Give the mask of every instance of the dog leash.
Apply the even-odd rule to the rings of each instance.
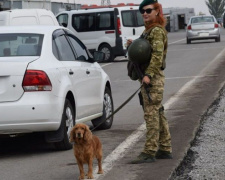
[[[125,102],[124,102],[110,115],[95,127],[92,129],[90,130],[92,131],[96,129],[97,128],[107,120],[113,116],[121,109],[136,95],[138,91],[142,88],[143,84],[128,98]]]

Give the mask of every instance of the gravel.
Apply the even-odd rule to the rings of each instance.
[[[201,124],[195,138],[192,143],[190,148],[186,156],[179,166],[173,174],[169,180],[179,180],[183,179],[188,180],[225,180],[225,86],[220,91],[220,95],[210,107],[202,118]]]

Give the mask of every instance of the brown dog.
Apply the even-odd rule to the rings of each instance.
[[[102,145],[98,137],[94,135],[93,136],[91,131],[90,131],[88,126],[84,124],[76,124],[71,131],[70,136],[70,142],[74,142],[73,148],[75,157],[80,171],[80,175],[79,179],[84,179],[85,175],[83,167],[83,164],[87,163],[88,165],[88,171],[87,178],[89,179],[93,179],[93,159],[97,157],[98,163],[98,174],[103,174],[102,165]]]

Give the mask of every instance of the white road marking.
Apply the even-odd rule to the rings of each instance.
[[[179,77],[172,77],[164,78],[168,80],[173,79],[185,79],[194,78],[198,78],[211,77],[216,77],[216,75],[207,75],[203,76],[193,76]]]
[[[95,174],[96,180],[102,179],[113,167],[116,163],[115,162],[122,158],[131,147],[145,134],[146,128],[145,123],[144,123],[140,125],[136,131],[135,131],[124,141],[110,154],[105,158],[102,165],[104,172],[104,174],[103,175]],[[171,105],[178,101],[180,97],[182,97],[183,94],[189,90],[198,78],[199,77],[201,77],[201,74],[207,73],[207,69],[213,65],[211,64],[215,64],[215,61],[219,61],[221,56],[225,53],[225,47],[200,73],[199,72],[200,76],[196,76],[191,80],[184,85],[178,92],[167,101],[164,105],[165,110],[169,109]],[[95,171],[96,174],[98,169],[98,168],[96,168]]]
[[[168,44],[168,45],[178,43],[176,42],[184,41],[186,39],[183,39],[169,43]]]
[[[187,79],[198,78],[213,77],[217,77],[217,75],[207,75],[203,76],[192,76],[178,77],[172,77],[164,78],[167,80],[182,79]],[[133,80],[129,79],[125,80],[121,80],[111,81],[115,83],[124,82],[133,82]]]
[[[113,63],[108,63],[100,66],[103,67],[104,67]]]
[[[197,48],[193,48],[179,49],[171,49],[173,50],[169,49],[168,48],[168,52],[184,51],[200,50],[204,50],[217,49],[221,49],[225,47],[221,46],[218,46],[216,47],[211,47]]]

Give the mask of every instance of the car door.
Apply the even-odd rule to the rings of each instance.
[[[82,72],[85,72],[86,76],[85,83],[82,92],[84,92],[84,101],[82,102],[84,106],[84,111],[87,110],[87,114],[89,115],[93,115],[101,112],[102,110],[102,104],[101,100],[103,95],[104,90],[102,86],[103,81],[101,71],[102,73],[101,69],[97,63],[90,60],[86,50],[86,48],[82,42],[76,37],[71,33],[68,31],[66,31],[67,36],[72,46],[74,51],[75,51],[76,61],[80,62]]]
[[[75,55],[72,50],[72,49],[67,40],[65,36],[65,34],[63,30],[58,30],[54,32],[53,37],[53,51],[58,60],[61,62],[62,66],[58,69],[60,72],[61,77],[60,77],[62,86],[66,86],[64,87],[59,87],[63,89],[63,90],[72,91],[73,94],[76,102],[76,117],[78,118],[82,117],[86,115],[82,110],[83,108],[80,102],[82,102],[84,96],[81,90],[79,89],[81,89],[83,85],[83,81],[85,81],[86,76],[83,71],[82,73],[81,65],[79,62],[75,61]]]
[[[82,63],[82,61],[77,60],[77,56],[73,50],[71,45],[69,42],[68,37],[63,30],[59,30],[59,31],[54,33],[54,43],[58,52],[58,58],[61,62],[62,64],[62,68],[60,69],[60,73],[65,77],[64,80],[65,80],[69,79],[70,83],[71,86],[69,87],[71,91],[72,91],[75,98],[76,106],[76,115],[77,119],[80,119],[89,116],[94,113],[92,111],[94,105],[91,101],[93,96],[92,89],[88,87],[90,83],[90,79],[89,76],[90,72],[88,67],[90,67]]]

